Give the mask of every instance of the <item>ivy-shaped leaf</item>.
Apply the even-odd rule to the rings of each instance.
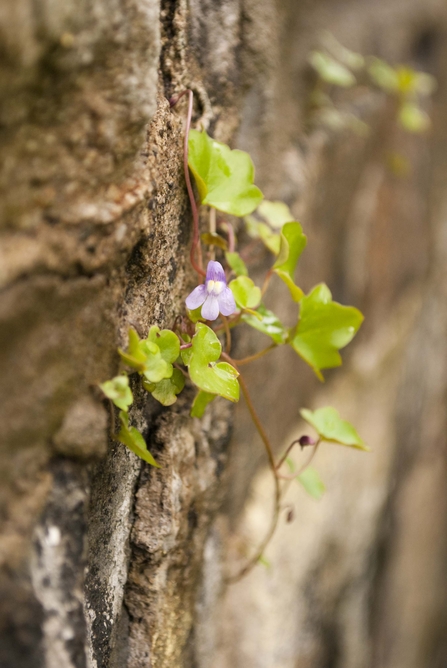
[[[278,257],[273,267],[274,272],[287,286],[294,301],[299,302],[303,295],[303,291],[294,283],[294,275],[297,263],[300,256],[307,244],[307,236],[303,233],[301,224],[297,222],[289,222],[283,226],[280,237],[281,241],[280,250]]]
[[[205,132],[191,130],[189,136],[189,143],[188,164],[195,179],[202,204],[208,205],[226,213],[241,217],[253,212],[263,199],[262,193],[254,184],[254,166],[248,153],[238,150],[232,150],[226,145],[218,142],[209,137]]]
[[[195,417],[200,418],[202,417],[208,404],[212,402],[216,398],[217,394],[213,394],[200,390],[199,391],[193,401],[190,413],[191,417]]]
[[[310,53],[308,58],[309,62],[318,73],[321,78],[328,83],[341,87],[352,87],[356,82],[356,78],[347,68],[325,53],[315,51]]]
[[[99,386],[107,398],[111,399],[115,406],[126,412],[131,404],[133,403],[133,397],[132,392],[129,386],[129,381],[127,375],[119,375],[114,378],[99,385]]]
[[[179,341],[177,336],[170,330],[160,330],[156,325],[151,328],[147,339],[140,340],[139,336],[134,329],[130,329],[129,334],[129,344],[127,353],[119,349],[119,353],[122,359],[127,365],[136,370],[150,382],[157,383],[164,379],[171,377],[173,371],[172,362],[176,360],[180,351]]]
[[[376,58],[374,58],[368,68],[368,72],[373,80],[379,87],[388,92],[396,92],[399,87],[399,82],[396,70],[383,60]]]
[[[179,339],[173,331],[165,329],[160,331],[159,327],[154,325],[150,328],[147,340],[156,344],[159,348],[162,357],[169,365],[176,361],[180,353],[180,346]]]
[[[365,444],[355,429],[349,422],[342,419],[336,409],[332,407],[325,407],[312,411],[305,409],[301,409],[300,413],[304,420],[310,424],[317,432],[322,440],[337,443],[346,446],[362,450],[369,451],[369,448]]]
[[[315,499],[319,500],[324,494],[326,489],[326,488],[318,473],[315,468],[308,466],[301,474],[297,476],[297,480],[308,494]]]
[[[221,354],[221,345],[215,333],[209,327],[202,323],[196,323],[196,333],[192,340],[192,347],[182,352],[183,361],[188,364],[191,379],[198,388],[206,392],[219,395],[233,402],[237,402],[239,398],[239,384],[237,380],[238,372],[234,367],[225,362],[217,362]],[[190,351],[186,362],[183,353]]]
[[[179,369],[174,369],[171,378],[161,380],[157,383],[151,383],[143,379],[143,387],[152,394],[152,396],[164,406],[169,406],[175,403],[177,399],[177,395],[183,390],[185,383],[185,377]]]
[[[248,271],[244,261],[241,257],[238,252],[226,252],[225,256],[228,266],[234,271],[237,276],[248,276]]]
[[[426,132],[429,128],[431,123],[428,114],[421,109],[418,105],[412,102],[406,102],[401,107],[399,111],[398,118],[400,125],[407,131],[413,133],[421,133]]]
[[[264,200],[259,206],[257,212],[259,215],[263,217],[272,228],[279,229],[286,223],[294,220],[294,217],[289,208],[284,202],[278,201],[272,201]]]
[[[288,334],[287,330],[274,313],[261,304],[256,312],[256,316],[253,315],[243,314],[242,321],[259,331],[270,337],[273,341],[279,345],[283,344],[286,342]]]
[[[147,358],[147,352],[140,347],[141,341],[136,331],[132,328],[129,329],[129,343],[127,352],[120,349],[118,349],[121,358],[126,365],[142,373],[144,371]],[[157,348],[153,348],[153,352],[157,354]]]
[[[146,462],[155,467],[160,468],[160,466],[149,451],[148,451],[146,443],[141,433],[134,427],[129,427],[129,417],[127,413],[121,410],[119,416],[121,423],[121,428],[116,438],[118,440],[124,444],[133,452]]]
[[[267,249],[275,255],[278,255],[280,248],[280,235],[272,231],[270,227],[265,223],[259,221],[253,216],[246,216],[244,219],[247,232],[251,237],[256,239],[259,238],[263,242]]]
[[[222,250],[226,251],[228,247],[227,241],[220,235],[216,233],[207,232],[202,234],[201,235],[201,239],[203,243],[211,246],[215,246],[222,249]]]
[[[344,306],[332,301],[332,294],[325,284],[319,284],[308,295],[303,297],[300,303],[300,319],[297,326],[290,334],[290,343],[295,350],[314,370],[320,380],[324,380],[320,370],[340,366],[342,362],[341,357],[338,351],[347,345],[352,339],[358,330],[363,320],[363,316],[359,310],[353,307]]]
[[[255,286],[254,282],[248,276],[239,276],[238,278],[231,281],[229,287],[231,290],[238,306],[242,308],[251,309],[256,308],[259,304],[261,300],[261,291],[259,287]]]

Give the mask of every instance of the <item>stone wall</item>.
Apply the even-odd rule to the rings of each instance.
[[[445,179],[447,84],[444,71],[447,15],[442,0],[352,2],[164,0],[93,0],[89,3],[5,0],[0,11],[0,330],[2,439],[0,463],[0,666],[6,668],[165,668],[335,666],[442,667],[446,656],[440,640],[445,616],[442,527],[445,522],[444,420],[445,382]],[[268,483],[262,471],[263,454],[242,406],[238,406],[230,459],[228,447],[233,412],[225,401],[213,403],[201,424],[189,418],[190,391],[171,409],[162,409],[138,390],[132,415],[163,467],[156,472],[109,438],[110,417],[96,385],[118,371],[117,346],[125,346],[128,327],[170,326],[194,280],[188,261],[191,222],[182,169],[183,102],[171,112],[167,98],[187,86],[195,92],[195,118],[217,138],[252,152],[265,196],[287,201],[309,235],[309,248],[301,264],[300,282],[305,289],[324,279],[338,300],[361,306],[368,321],[342,372],[331,377],[322,397],[311,374],[290,354],[247,373],[255,399],[279,445],[297,429],[298,407],[320,401],[332,402],[354,420],[375,451],[369,458],[328,451],[320,460],[330,492],[318,507],[299,496],[296,525],[282,527],[271,549],[272,572],[257,569],[245,581],[226,590],[222,581],[243,541],[257,542],[268,519]],[[365,94],[360,103],[373,129],[369,139],[308,129],[307,102],[312,82],[306,58],[320,28],[328,28],[353,49],[411,63],[438,76],[439,86],[433,109],[434,127],[429,139],[397,137],[387,106]],[[407,151],[414,169],[407,180],[389,176],[382,156],[391,149]],[[255,350],[259,340],[244,333],[237,342],[240,355]],[[279,286],[270,296],[286,320],[288,316]],[[266,264],[262,256],[253,267],[254,275]]]

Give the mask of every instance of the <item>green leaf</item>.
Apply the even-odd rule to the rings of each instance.
[[[99,386],[107,398],[111,399],[114,404],[123,411],[127,411],[129,406],[133,403],[133,396],[129,385],[129,381],[127,375],[119,375],[114,378],[99,385]]]
[[[399,83],[397,71],[381,59],[374,58],[368,68],[368,72],[375,83],[381,88],[387,92],[396,92],[399,87]]]
[[[281,232],[281,243],[279,255],[273,267],[274,273],[285,282],[291,294],[292,298],[295,302],[299,302],[303,295],[303,291],[294,283],[294,275],[297,263],[300,256],[307,244],[307,239],[302,230],[302,226],[297,222],[289,222],[284,225]]]
[[[152,394],[152,396],[164,406],[169,406],[175,403],[177,399],[177,395],[183,390],[185,383],[185,377],[179,369],[174,369],[171,378],[162,380],[157,383],[150,383],[143,379],[143,387]]]
[[[190,347],[182,350],[181,351],[181,357],[184,365],[187,366],[190,364],[191,359],[193,352],[192,347]]]
[[[193,310],[186,309],[189,320],[194,323],[200,321],[204,322],[204,318],[202,317],[201,312],[202,306],[199,306],[199,307]]]
[[[163,357],[160,350],[157,345],[149,341],[141,341],[141,349],[147,352],[146,360],[144,369],[142,373],[148,381],[155,383],[159,382],[164,379],[172,376],[173,369],[172,364],[168,363]],[[157,350],[154,352],[154,345]]]
[[[215,246],[222,249],[222,250],[226,251],[228,247],[227,241],[223,237],[216,233],[209,232],[201,234],[201,239],[203,243],[211,246]]]
[[[314,427],[321,439],[362,450],[368,451],[369,449],[362,440],[353,426],[348,422],[342,419],[337,410],[332,407],[324,407],[312,412],[307,409],[301,409],[300,413],[304,420]]]
[[[209,137],[205,132],[191,130],[189,136],[189,148],[188,163],[196,182],[202,204],[208,205],[226,213],[241,217],[253,212],[263,199],[262,193],[254,184],[254,166],[248,153],[238,150],[232,150],[226,145],[218,142]]]
[[[173,331],[165,329],[160,331],[159,327],[154,325],[150,329],[147,339],[149,341],[156,344],[159,348],[161,356],[168,364],[176,361],[180,353],[180,345],[178,337]]]
[[[244,261],[241,257],[238,252],[226,252],[225,256],[228,266],[234,271],[237,276],[248,276],[248,271]]]
[[[276,343],[280,345],[286,342],[288,334],[286,329],[274,313],[261,304],[258,309],[256,317],[251,315],[243,314],[242,321],[259,331],[267,335]],[[260,321],[259,316],[263,316]]]
[[[213,394],[201,390],[200,389],[193,402],[190,413],[191,417],[195,417],[200,418],[202,417],[207,406],[210,403],[215,399],[217,395]]]
[[[147,339],[141,341],[135,329],[129,329],[129,341],[128,352],[118,351],[125,364],[136,370],[147,378],[151,382],[158,382],[165,378],[171,378],[173,368],[170,360],[174,360],[178,357],[179,347],[178,339],[174,333],[168,330],[164,330],[160,333],[159,327],[153,326]],[[173,357],[175,350],[177,350],[177,356]],[[162,353],[160,346],[164,349]]]
[[[129,418],[126,412],[121,411],[119,415],[121,423],[121,428],[116,438],[118,440],[124,444],[133,452],[146,462],[155,467],[160,468],[160,466],[149,451],[148,451],[146,443],[141,433],[134,427],[129,427]]]
[[[239,307],[244,308],[252,309],[258,306],[261,300],[261,291],[259,287],[255,286],[254,282],[248,276],[239,276],[238,278],[231,281],[229,286],[234,296],[236,302]]]
[[[427,131],[430,126],[430,119],[428,115],[414,103],[406,102],[400,107],[398,118],[400,125],[409,132],[414,133],[422,133]]]
[[[346,346],[352,339],[363,321],[363,316],[359,310],[353,307],[344,306],[332,301],[332,294],[325,284],[319,284],[308,295],[303,297],[300,304],[300,319],[297,326],[290,336],[290,343],[295,350],[314,370],[320,380],[324,380],[320,370],[340,366],[342,361],[338,350]]]
[[[141,341],[136,331],[132,328],[130,328],[128,336],[129,336],[128,352],[125,352],[119,348],[118,351],[124,363],[128,366],[135,369],[140,372],[144,371],[147,355],[141,348],[140,345]]]
[[[265,223],[259,222],[252,216],[246,216],[244,219],[247,232],[252,238],[258,238],[262,240],[267,249],[275,255],[278,255],[280,248],[280,235],[272,231],[270,227]]]
[[[365,62],[364,58],[361,54],[349,50],[336,39],[333,34],[328,31],[324,31],[321,35],[322,43],[341,63],[354,70],[358,70],[364,67]]]
[[[318,500],[324,495],[326,488],[317,471],[312,466],[308,466],[301,474],[297,476],[297,480],[303,487],[308,494],[312,497]]]
[[[310,54],[308,59],[313,68],[317,71],[321,78],[328,83],[341,87],[352,87],[356,82],[356,77],[344,66],[325,53],[315,51]]]
[[[265,200],[259,205],[257,213],[267,221],[272,228],[281,228],[286,223],[294,220],[294,217],[289,208],[284,202],[278,201],[271,201]]]
[[[212,394],[217,394],[236,403],[239,399],[239,384],[237,380],[238,372],[233,366],[224,362],[216,363],[221,354],[221,345],[215,333],[209,327],[202,323],[196,323],[196,333],[192,340],[191,352],[188,363],[191,380],[200,389]]]

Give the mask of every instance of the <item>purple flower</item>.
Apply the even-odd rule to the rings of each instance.
[[[207,269],[205,283],[195,288],[186,299],[186,305],[190,311],[202,306],[201,313],[202,317],[207,320],[216,320],[220,313],[225,316],[229,316],[236,311],[236,304],[231,290],[227,287],[225,273],[221,264],[216,261],[209,261]]]

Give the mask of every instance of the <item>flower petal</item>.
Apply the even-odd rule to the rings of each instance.
[[[224,270],[222,266],[219,262],[210,260],[207,267],[206,278],[206,282],[211,280],[216,281],[223,282],[226,286],[226,278]]]
[[[193,310],[197,308],[203,304],[207,296],[207,293],[205,284],[201,284],[194,289],[188,296],[185,301],[186,305],[188,309]]]
[[[222,315],[227,316],[233,314],[236,310],[236,305],[234,297],[232,292],[230,288],[226,287],[218,297],[219,308]]]
[[[206,299],[202,307],[201,312],[202,317],[207,320],[214,320],[218,318],[219,312],[219,305],[218,298],[210,294]]]

